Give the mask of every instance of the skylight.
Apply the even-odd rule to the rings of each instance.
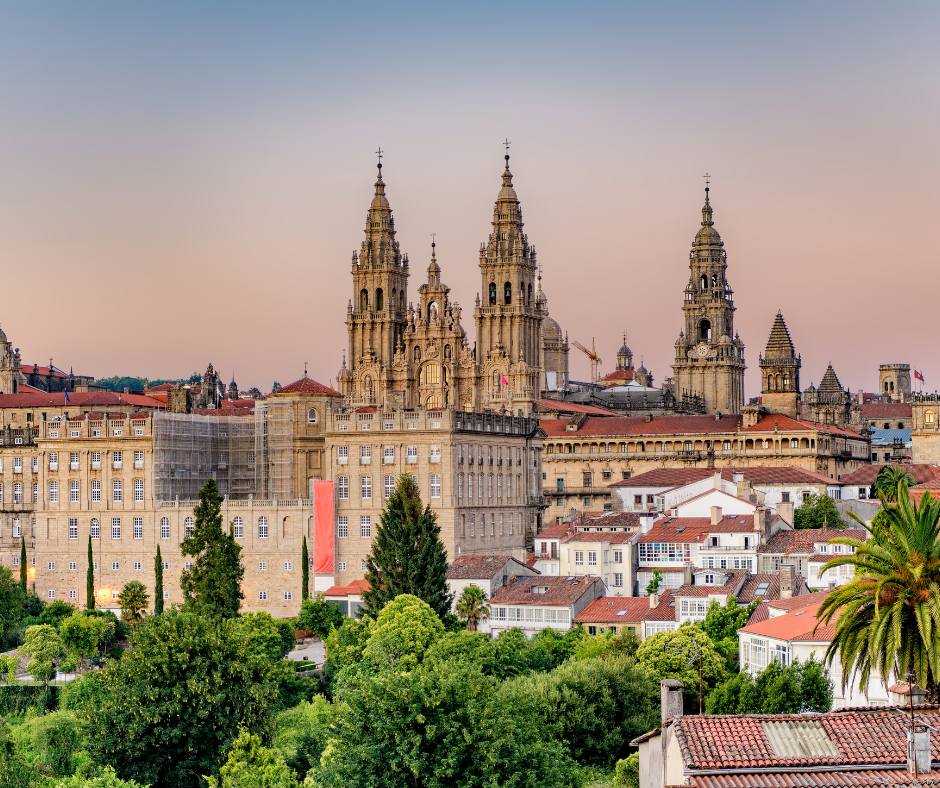
[[[767,591],[769,586],[769,582],[762,582],[756,587],[754,594],[755,596],[759,596],[764,595]]]
[[[623,616],[625,615],[627,611],[625,610],[621,610],[616,612],[616,616]]]

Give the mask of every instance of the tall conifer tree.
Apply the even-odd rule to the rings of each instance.
[[[86,579],[86,609],[91,610],[95,610],[94,574],[93,552],[91,535],[89,533],[88,544],[88,549]]]
[[[304,536],[302,546],[302,590],[301,601],[305,600],[309,598],[309,559],[306,536]]]
[[[436,515],[429,506],[423,506],[415,477],[406,473],[399,476],[395,489],[382,512],[372,551],[366,561],[367,570],[365,576],[371,588],[362,595],[366,613],[374,617],[390,601],[401,594],[411,594],[423,600],[442,617],[449,612],[452,599],[446,581],[447,559]]]
[[[195,612],[229,618],[237,616],[243,595],[240,585],[245,571],[240,564],[241,549],[233,535],[233,529],[230,524],[228,535],[223,532],[221,510],[222,500],[214,480],[210,478],[200,492],[200,501],[194,508],[194,525],[192,535],[186,537],[181,544],[181,555],[193,557],[192,568],[181,573],[181,585],[186,601],[186,608]]]
[[[25,537],[21,536],[20,568],[20,586],[24,594],[27,590],[27,557],[25,545]]]
[[[163,566],[161,550],[158,544],[155,559],[155,578],[154,601],[154,615],[158,615],[162,614],[164,609],[163,586]]]

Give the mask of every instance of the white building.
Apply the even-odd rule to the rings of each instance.
[[[577,615],[596,599],[607,595],[605,583],[599,577],[581,576],[540,577],[514,577],[492,597],[489,624],[493,637],[505,629],[520,628],[529,638],[546,628],[562,631],[570,628]]]
[[[452,612],[456,613],[456,605],[464,589],[470,586],[477,586],[483,590],[488,600],[515,577],[519,576],[530,577],[539,575],[538,571],[509,555],[461,555],[449,565],[446,573],[448,589],[453,595]],[[489,621],[484,621],[479,624],[478,631],[489,632]]]
[[[864,528],[850,529],[828,529],[780,530],[765,544],[759,548],[760,570],[765,573],[775,573],[783,564],[793,564],[798,572],[805,577],[811,589],[825,588],[831,584],[843,585],[854,577],[854,567],[843,566],[828,570],[821,575],[821,567],[828,561],[841,555],[848,555],[856,551],[852,546],[831,544],[831,540],[843,537],[853,538],[863,541],[868,538],[868,532]]]

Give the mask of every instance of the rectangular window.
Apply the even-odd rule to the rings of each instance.
[[[395,450],[393,446],[386,446],[383,450],[383,458],[385,464],[393,464],[395,460]]]
[[[58,456],[57,452],[51,452],[48,454],[49,462],[49,470],[58,470]]]
[[[170,529],[169,522],[167,518],[163,518],[161,521],[160,533],[161,539],[170,539]],[[240,528],[240,526],[237,527]]]
[[[243,539],[243,521],[241,517],[236,517],[233,521],[233,534],[234,538],[239,539]]]
[[[32,457],[32,473],[39,473],[39,457]]]
[[[122,468],[122,451],[113,451],[112,454],[112,462],[113,468],[118,469]]]
[[[16,475],[16,473],[22,473],[22,457],[16,457],[13,461],[13,471]]]
[[[267,592],[265,591],[259,591],[259,600],[264,602],[267,598]]]
[[[791,502],[790,501],[790,493],[788,492],[783,492],[781,498],[782,502],[787,503]]]
[[[418,459],[417,446],[408,446],[406,449],[406,464],[416,464]]]
[[[32,494],[33,492],[32,498],[34,504],[39,502],[39,483],[33,483],[32,488]]]
[[[337,480],[338,498],[341,500],[347,500],[349,497],[349,490],[348,477],[344,476],[340,476]]]
[[[259,517],[258,524],[258,534],[259,538],[266,539],[268,538],[268,522],[266,517],[262,516],[263,517]]]
[[[583,486],[588,487],[592,486],[592,473],[588,472],[583,472]]]
[[[438,445],[432,445],[430,448],[430,463],[441,463],[441,447]]]
[[[137,571],[141,571],[142,569],[142,563],[140,562],[134,562],[134,570]]]
[[[133,520],[133,531],[134,539],[143,539],[143,518],[135,517]]]
[[[79,452],[70,452],[70,470],[79,470]]]
[[[292,571],[292,562],[284,562],[283,567],[284,565],[284,572],[288,572]]]
[[[597,551],[588,551],[588,566],[597,566]]]
[[[47,566],[48,570],[55,570],[55,562],[48,562]]]
[[[169,570],[169,562],[165,561],[162,562],[162,567],[165,571]]]
[[[343,446],[337,448],[337,460],[338,464],[343,465],[348,464],[348,447]]]
[[[614,550],[614,563],[623,563],[623,552],[619,550]]]
[[[614,587],[623,587],[623,574],[619,573],[614,573]]]
[[[70,562],[69,565],[69,571],[73,571],[77,570],[77,562]]]
[[[13,500],[14,504],[21,504],[23,496],[22,495],[22,483],[14,483],[14,496]]]
[[[360,464],[371,464],[371,446],[361,446],[360,449]]]
[[[509,535],[513,535],[514,530],[513,521],[513,513],[509,513],[508,523],[509,527]]]
[[[134,500],[137,502],[144,502],[144,483],[142,479],[134,479]]]
[[[120,518],[112,518],[111,522],[112,524],[112,539],[121,539],[121,522]]]
[[[360,516],[360,536],[363,538],[371,538],[371,516],[367,515]]]
[[[292,592],[290,591],[284,591],[284,601],[288,601],[292,600]]]
[[[49,483],[49,503],[58,503],[58,482],[52,479]],[[1,486],[0,490],[2,490]]]
[[[367,476],[363,476],[361,479],[361,497],[363,500],[367,500],[371,499],[372,495],[371,484],[371,477]]]
[[[68,532],[70,540],[77,540],[78,536],[78,522],[77,518],[69,518],[68,525]]]
[[[113,502],[122,502],[122,480],[113,480],[112,484]]]
[[[49,599],[54,599],[55,597],[55,590],[54,590],[49,589],[47,593]]]
[[[259,571],[263,572],[267,571],[267,562],[259,562]]]
[[[112,562],[112,570],[117,572],[120,568],[120,563],[118,562]]]
[[[388,500],[394,492],[395,486],[395,478],[389,474],[384,477],[384,499]]]
[[[441,499],[441,476],[437,475],[430,475],[430,497]]]
[[[348,538],[348,516],[338,516],[338,538]]]
[[[482,502],[483,498],[484,476],[482,473],[477,476],[478,482],[478,499]]]
[[[70,503],[79,503],[80,497],[79,480],[70,480]]]
[[[475,516],[471,514],[470,519],[470,536],[473,537],[475,536]]]
[[[101,482],[98,480],[92,480],[92,502],[97,503],[101,501]]]
[[[564,492],[564,479],[559,477],[556,481],[556,492]]]
[[[14,518],[12,527],[13,531],[13,538],[21,538],[21,533],[20,518]]]
[[[584,566],[584,555],[583,551],[575,551],[575,566]]]
[[[343,572],[346,570],[346,562],[338,562],[337,566],[338,570],[338,571]]]

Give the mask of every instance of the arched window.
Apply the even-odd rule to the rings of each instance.
[[[316,408],[310,408],[308,411],[308,424],[317,424],[318,420],[318,416]]]
[[[718,283],[718,279],[717,274],[712,274],[711,279],[711,283],[712,287],[717,287]]]
[[[368,312],[368,293],[366,289],[362,289],[360,293],[360,312]]]
[[[897,426],[898,429],[904,429],[904,425],[903,422],[899,422]]]
[[[390,311],[394,311],[398,308],[397,290],[393,289],[390,299],[389,306]]]
[[[893,392],[895,388],[894,383],[892,380],[890,383],[890,388],[891,392]]]
[[[428,397],[426,402],[426,406],[427,410],[440,409],[441,406],[439,397],[436,395],[432,395]]]
[[[382,288],[377,288],[375,295],[375,307],[376,311],[382,311],[384,308],[384,293]]]
[[[710,321],[706,320],[702,320],[700,323],[700,328],[699,339],[703,341],[711,341],[711,326]]]
[[[701,278],[700,285],[700,289],[703,291],[707,289],[708,283],[707,275],[703,274]]]
[[[885,380],[884,387],[885,392],[888,392],[889,388],[889,384],[887,380],[886,382]]]
[[[497,305],[497,289],[495,283],[490,283],[489,288],[489,305]]]
[[[420,348],[416,346],[414,349],[414,361],[420,361],[421,359],[421,352]]]
[[[399,307],[400,311],[404,312],[406,308],[406,301],[405,292],[404,290],[400,292],[399,303]]]
[[[267,517],[261,516],[258,520],[258,537],[264,539],[268,539],[268,522]]]
[[[435,363],[429,363],[424,368],[424,385],[439,385],[441,381],[441,366]]]
[[[530,283],[528,286],[528,291],[526,303],[531,305],[532,293],[532,286]]]
[[[886,422],[885,422],[883,426],[884,429],[890,429],[890,423]]]
[[[783,390],[787,391],[788,390],[789,390],[790,383],[790,379],[788,374],[783,375]]]
[[[504,301],[505,305],[510,305],[512,300],[512,288],[511,283],[507,281],[504,285]]]

